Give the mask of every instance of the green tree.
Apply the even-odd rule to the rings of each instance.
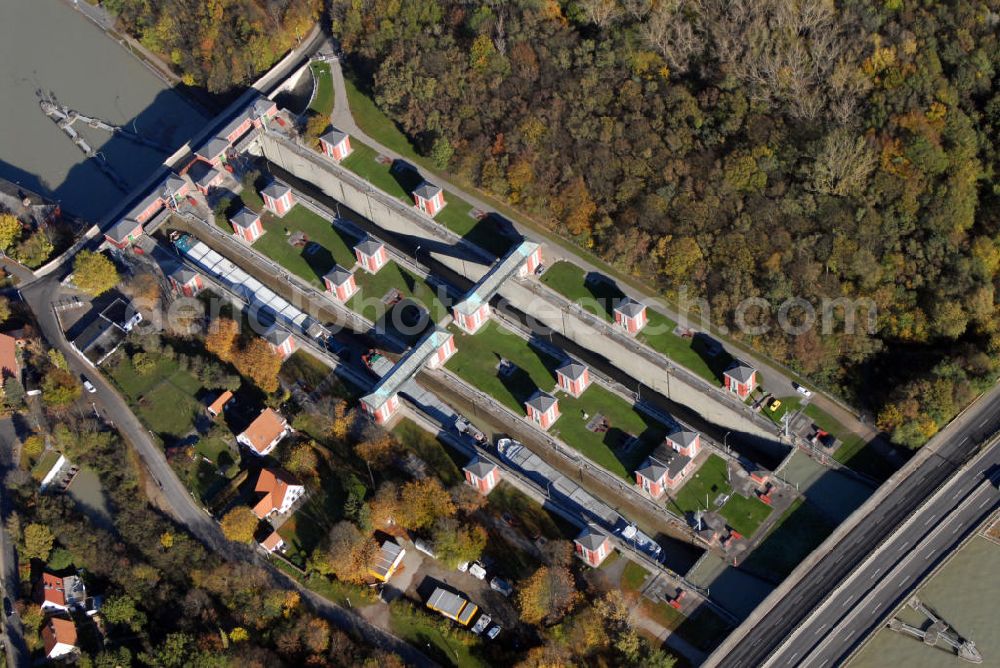
[[[456,567],[459,563],[476,561],[481,556],[487,541],[487,532],[479,525],[463,525],[453,518],[441,518],[436,521],[432,529],[432,541],[439,560],[450,568]]]
[[[127,626],[134,632],[140,632],[146,625],[147,621],[146,614],[136,608],[136,601],[133,597],[126,595],[110,596],[101,607],[101,613],[109,623]]]
[[[8,252],[17,241],[21,235],[22,231],[22,226],[20,222],[13,214],[0,214],[0,251],[4,252]]]
[[[53,369],[46,376],[42,384],[42,393],[43,401],[49,406],[56,408],[65,407],[77,400],[83,394],[80,385],[72,374],[62,369]]]
[[[44,230],[39,229],[20,242],[11,253],[12,257],[30,268],[37,268],[47,261],[54,251],[54,247]]]
[[[152,356],[145,352],[138,352],[132,355],[131,363],[136,372],[141,376],[149,375],[157,367],[157,360]]]
[[[74,282],[79,289],[93,296],[97,296],[106,292],[116,286],[120,279],[118,272],[113,262],[103,254],[90,251],[81,251],[76,257],[73,264]]]
[[[237,506],[226,514],[221,521],[221,529],[228,540],[241,543],[252,543],[254,535],[259,524],[259,519],[248,506]]]
[[[47,356],[50,363],[58,369],[68,371],[68,364],[62,352],[53,348],[48,350]]]
[[[43,561],[47,560],[54,544],[54,536],[48,526],[36,523],[31,523],[24,527],[23,533],[24,543],[24,556],[26,560],[37,559]]]
[[[23,386],[18,378],[9,377],[4,381],[3,385],[5,400],[8,406],[12,408],[17,408],[23,403],[26,394]]]
[[[314,146],[319,146],[319,138],[326,132],[329,125],[329,119],[319,114],[311,114],[307,120],[304,132],[305,137],[309,140],[310,144]]]
[[[439,169],[443,170],[447,168],[454,154],[454,150],[449,140],[443,136],[438,136],[434,142],[431,151],[430,156],[435,166]]]
[[[10,300],[6,297],[0,297],[0,324],[7,321],[10,317],[12,312],[11,307]]]

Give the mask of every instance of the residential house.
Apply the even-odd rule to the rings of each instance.
[[[209,416],[214,419],[221,415],[226,407],[232,400],[234,395],[232,391],[226,390],[219,395],[207,408],[206,411]]]
[[[413,191],[413,195],[417,208],[433,218],[445,205],[444,194],[442,188],[425,181]]]
[[[265,207],[277,216],[282,218],[294,205],[294,197],[291,187],[277,180],[272,180],[261,192],[261,194]]]
[[[356,282],[353,273],[335,264],[334,267],[323,276],[326,290],[340,302],[346,302],[357,290]]]
[[[557,399],[548,393],[537,391],[525,404],[528,419],[539,425],[543,430],[547,430],[558,418],[560,414]]]
[[[297,348],[297,343],[293,335],[285,329],[276,326],[272,326],[264,336],[272,351],[276,353],[283,360],[287,359]]]
[[[586,390],[590,383],[590,376],[588,367],[580,363],[573,360],[569,360],[556,369],[557,383],[560,389],[577,398]]]
[[[362,268],[372,274],[377,273],[388,261],[388,255],[384,244],[372,237],[368,237],[354,246],[355,254],[358,261]]]
[[[178,264],[168,275],[168,279],[173,289],[187,297],[193,297],[200,293],[204,286],[204,282],[201,275],[184,265]]]
[[[326,155],[336,161],[339,162],[351,154],[352,150],[349,134],[332,127],[327,133],[320,137],[321,146]]]
[[[34,594],[34,599],[41,607],[44,612],[65,612],[84,609],[86,605],[86,589],[82,579],[76,575],[58,576],[48,572],[43,572],[41,577],[36,583]]]
[[[666,445],[682,455],[694,459],[700,451],[700,433],[680,429],[667,435],[665,438]]]
[[[405,550],[393,540],[387,540],[382,543],[380,550],[373,557],[372,563],[368,567],[368,573],[377,579],[383,582],[387,582],[397,570],[405,555]]]
[[[648,320],[646,306],[636,301],[626,297],[618,302],[614,308],[615,322],[629,334],[636,334],[647,324]]]
[[[593,524],[588,524],[574,540],[576,554],[588,564],[593,567],[599,566],[613,550],[610,539],[610,535]]]
[[[18,357],[18,344],[17,339],[7,334],[0,334],[0,383],[8,377],[20,380],[21,374],[20,363]]]
[[[662,443],[652,452],[635,472],[636,484],[649,494],[655,499],[659,499],[668,489],[672,490],[690,473],[693,467],[693,461],[690,457],[683,455]]]
[[[257,418],[241,433],[237,437],[237,441],[245,445],[255,454],[259,456],[266,456],[272,451],[282,439],[293,431],[284,418],[272,409],[268,408],[263,410]]]
[[[476,455],[463,467],[463,470],[467,483],[476,489],[480,494],[487,495],[492,491],[499,482],[500,478],[500,470],[497,464],[483,457]]]
[[[741,400],[745,400],[756,387],[757,383],[756,369],[740,360],[735,359],[723,373],[724,386],[727,390],[737,395]]]
[[[285,550],[285,540],[279,535],[277,531],[272,531],[260,544],[268,553],[272,553]]]
[[[137,238],[143,234],[143,225],[139,221],[129,218],[123,218],[111,226],[104,232],[104,236],[107,242],[119,249],[124,249],[131,245]]]
[[[195,156],[219,169],[226,161],[226,153],[230,146],[229,141],[222,137],[213,137],[204,144],[195,152]]]
[[[46,621],[41,631],[46,657],[51,660],[66,656],[76,651],[77,633],[76,627],[73,621],[56,617],[50,617]]]
[[[220,186],[224,180],[224,172],[212,166],[212,164],[201,160],[195,160],[189,167],[187,172],[197,188],[202,194],[207,196],[209,192],[212,188]]]
[[[265,468],[260,471],[255,488],[255,492],[263,495],[253,509],[254,513],[262,520],[275,513],[280,514],[286,513],[292,506],[305,492],[305,487],[289,473],[276,469]]]
[[[260,215],[243,206],[234,216],[230,218],[230,222],[235,234],[245,241],[251,244],[265,233],[261,220]]]

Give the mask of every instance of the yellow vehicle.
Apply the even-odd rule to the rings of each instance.
[[[768,409],[772,412],[774,412],[778,410],[782,404],[782,403],[779,399],[774,399],[770,405]]]

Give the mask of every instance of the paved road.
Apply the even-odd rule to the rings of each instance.
[[[356,123],[350,109],[340,60],[332,60],[331,65],[335,95],[334,108],[330,118],[333,125],[388,156],[410,162],[408,158],[393,151],[365,133]],[[762,384],[778,396],[797,396],[789,373],[771,362],[754,355],[748,350],[741,350],[734,342],[726,340],[731,352],[751,363],[759,370]],[[557,238],[538,224],[529,231],[536,236],[542,236],[549,240],[545,247],[546,262],[550,264],[560,260],[566,260],[580,267],[586,272],[609,273],[607,268],[596,265],[576,252],[565,242]],[[869,440],[878,439],[878,433],[870,426],[859,421],[854,411],[838,401],[822,393],[814,392],[812,403],[829,414],[853,432]],[[676,311],[655,294],[640,289],[636,286],[619,282],[619,286],[627,296],[653,306],[676,322],[682,322]],[[433,181],[446,189],[460,194],[467,202],[484,211],[496,211],[496,206],[489,204],[465,187],[460,187],[436,174]],[[885,453],[892,452],[884,443],[880,443],[879,451]],[[524,225],[513,223],[520,233],[525,233]],[[690,322],[694,328],[705,329],[700,322]]]
[[[9,516],[10,510],[6,489],[0,489],[0,521],[4,522],[0,528],[0,582],[4,599],[10,601],[11,605],[19,596],[20,578],[18,572],[17,556],[15,547],[6,528],[6,520]],[[3,617],[3,630],[8,664],[16,667],[29,665],[29,654],[23,638],[23,629],[19,614],[12,608],[12,614],[8,616],[4,610]],[[10,419],[5,419],[0,422],[0,476],[4,475],[14,464],[13,450],[16,446],[18,441],[14,426]]]
[[[939,446],[936,452],[920,464],[910,475],[903,477],[870,514],[851,530],[777,601],[768,612],[748,624],[750,629],[733,644],[726,644],[710,657],[706,665],[713,666],[737,667],[761,665],[825,599],[839,587],[879,545],[893,534],[904,520],[941,486],[956,470],[978,450],[978,446],[1000,429],[1000,390],[994,389],[955,421],[934,440]]]
[[[858,570],[825,603],[768,661],[769,666],[803,665],[818,668],[837,664],[846,659],[857,645],[883,624],[883,620],[908,598],[927,575],[994,511],[1000,501],[1000,493],[989,477],[1000,463],[1000,445],[994,445],[973,465],[942,489],[942,493],[918,512]]]

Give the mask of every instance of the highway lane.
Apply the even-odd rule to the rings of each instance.
[[[928,497],[976,451],[981,443],[1000,429],[1000,390],[994,389],[971,407],[935,438],[941,442],[939,450],[898,483],[872,513],[845,536],[826,554],[764,615],[732,646],[724,646],[708,659],[706,666],[742,667],[761,665],[767,658],[819,604],[837,588],[844,579]]]
[[[63,353],[72,371],[85,376],[94,384],[97,391],[89,396],[139,455],[150,474],[162,490],[175,519],[208,547],[225,558],[251,561],[268,570],[281,582],[302,592],[318,614],[342,629],[353,633],[369,645],[397,653],[410,665],[433,666],[434,662],[410,644],[345,609],[297,584],[251,548],[229,542],[223,535],[217,523],[199,506],[168,464],[162,450],[132,412],[125,400],[100,372],[90,366],[65,339],[52,308],[52,302],[59,288],[57,275],[51,275],[22,287],[21,294],[34,313],[42,333],[49,344]]]
[[[993,512],[1000,500],[1000,493],[988,477],[993,467],[1000,465],[1000,445],[994,445],[974,466],[960,474],[917,513],[851,576],[824,604],[767,662],[773,666],[800,665],[818,668],[839,663],[901,604],[933,569]]]

